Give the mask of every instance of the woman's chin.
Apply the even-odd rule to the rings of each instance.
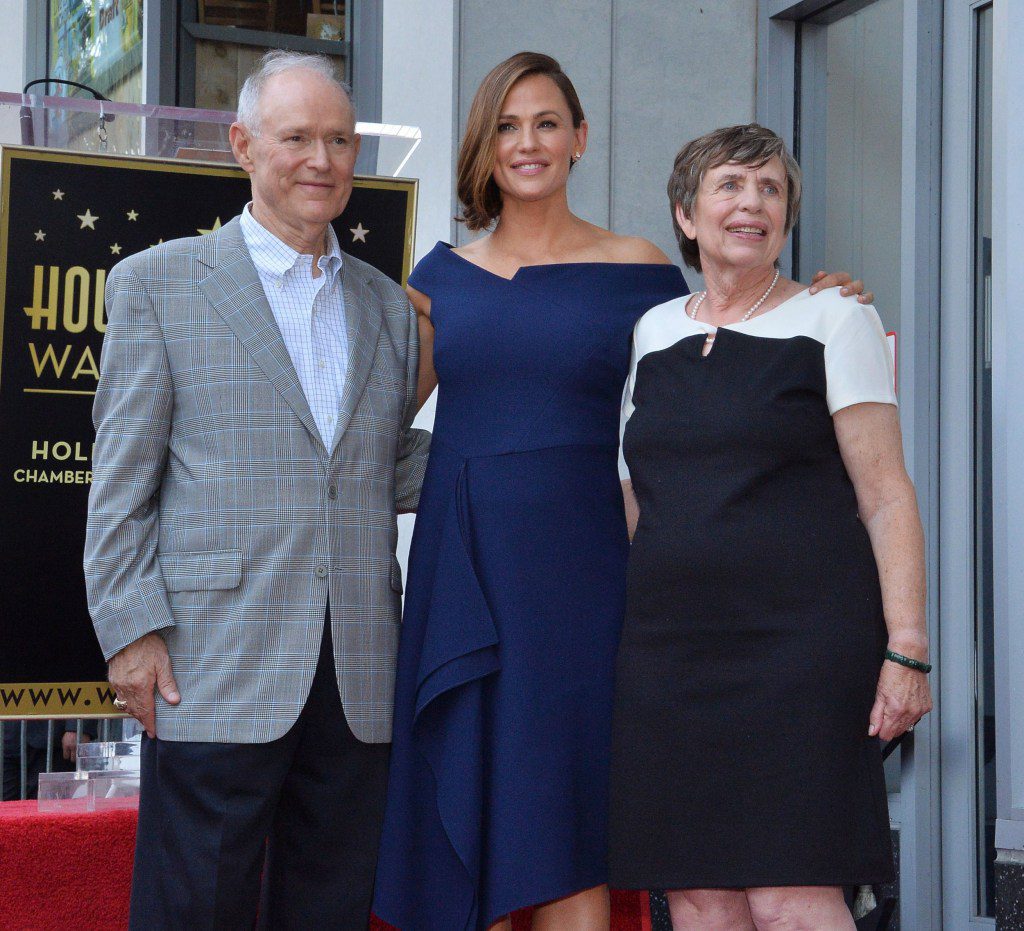
[[[702,257],[702,263],[707,264],[711,267],[721,267],[744,271],[751,271],[761,268],[772,268],[779,255],[770,253],[759,243],[752,243],[749,247],[735,246],[716,255],[708,256],[707,263]]]

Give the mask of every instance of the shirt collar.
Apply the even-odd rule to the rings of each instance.
[[[251,202],[243,209],[240,219],[243,236],[254,264],[261,274],[280,279],[304,259],[306,265],[310,261],[308,254],[304,256],[268,230],[251,215]],[[326,238],[326,252],[319,264],[332,283],[342,264],[343,256],[334,228],[328,223]]]

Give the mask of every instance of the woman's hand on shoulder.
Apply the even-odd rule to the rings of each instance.
[[[840,287],[840,293],[845,296],[857,296],[858,303],[865,304],[873,304],[874,294],[870,291],[865,291],[863,281],[859,279],[854,281],[848,272],[826,272],[820,269],[812,278],[808,293],[813,294],[832,287]]]

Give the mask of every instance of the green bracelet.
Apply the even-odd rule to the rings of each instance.
[[[926,674],[930,672],[932,668],[931,664],[911,658],[887,649],[885,652],[885,659],[906,667],[920,671]]]

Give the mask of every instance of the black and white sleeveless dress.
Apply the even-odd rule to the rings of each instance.
[[[631,478],[641,512],[630,556],[626,620],[618,658],[613,734],[610,862],[612,886],[639,888],[692,888],[855,884],[888,881],[894,872],[879,740],[867,737],[868,719],[887,640],[876,564],[833,428],[832,414],[858,402],[896,403],[892,357],[876,311],[830,290],[811,296],[805,291],[746,323],[720,327],[709,356],[700,353],[711,326],[688,318],[683,297],[654,307],[639,321],[634,333],[634,357],[623,401],[623,476]]]

